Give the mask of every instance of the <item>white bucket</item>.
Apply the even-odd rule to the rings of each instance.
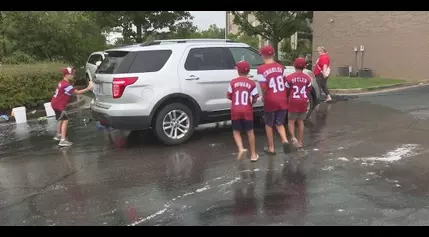
[[[14,115],[16,123],[26,123],[27,121],[26,108],[24,107],[15,107],[17,108],[13,108],[12,111]]]
[[[49,102],[50,103],[46,103],[44,104],[46,115],[46,117],[51,117],[55,116],[55,113],[52,107],[51,108],[51,103]]]

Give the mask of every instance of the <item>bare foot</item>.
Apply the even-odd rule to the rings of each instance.
[[[251,157],[251,161],[254,162],[255,162],[259,159],[259,155],[257,153],[256,155]]]
[[[276,153],[274,149],[275,148],[269,149],[267,146],[264,150],[266,154],[267,153],[269,155],[275,155]]]
[[[245,149],[243,149],[239,151],[237,156],[237,160],[242,160],[244,156],[247,152],[249,150]]]
[[[295,147],[299,147],[299,143],[297,139],[295,137],[293,138],[292,139],[292,143]]]

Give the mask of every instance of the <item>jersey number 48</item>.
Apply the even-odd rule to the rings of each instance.
[[[271,78],[269,83],[269,87],[272,88],[273,92],[273,93],[277,93],[279,91],[281,92],[285,90],[285,85],[284,78],[283,76],[279,76],[275,78]]]

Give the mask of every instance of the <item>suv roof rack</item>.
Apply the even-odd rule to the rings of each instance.
[[[139,45],[142,46],[148,46],[164,44],[179,43],[198,42],[220,42],[235,43],[235,41],[228,39],[215,39],[201,38],[197,38],[195,39],[179,39],[161,40],[157,40],[149,42],[146,42],[142,44]]]
[[[233,43],[237,43],[236,41],[228,39],[220,39],[200,38],[196,38],[192,39],[180,39],[160,40],[156,40],[139,44],[125,45],[116,47],[109,49],[105,51],[112,50],[123,49],[137,47],[141,47],[157,45],[166,44],[182,43],[186,43],[195,42],[195,43],[202,42],[220,42]]]

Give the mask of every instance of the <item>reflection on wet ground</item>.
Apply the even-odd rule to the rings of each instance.
[[[59,148],[52,139],[55,132],[55,120],[49,119],[46,123],[30,122],[24,125],[0,125],[0,225],[427,225],[429,212],[426,203],[429,187],[427,154],[429,150],[429,142],[426,138],[429,124],[425,116],[427,109],[421,99],[422,106],[416,106],[417,97],[422,99],[425,87],[401,93],[345,99],[333,104],[322,104],[313,113],[306,125],[305,150],[284,155],[279,149],[275,157],[264,156],[262,152],[265,145],[263,126],[256,128],[257,148],[262,158],[256,163],[235,160],[236,151],[228,124],[216,129],[212,126],[203,126],[187,144],[174,147],[165,147],[154,140],[150,132],[129,132],[113,130],[98,130],[93,123],[86,124],[83,120],[89,116],[88,111],[80,111],[71,118],[69,139],[75,143],[72,148]],[[410,105],[414,109],[406,110],[408,100]]]

